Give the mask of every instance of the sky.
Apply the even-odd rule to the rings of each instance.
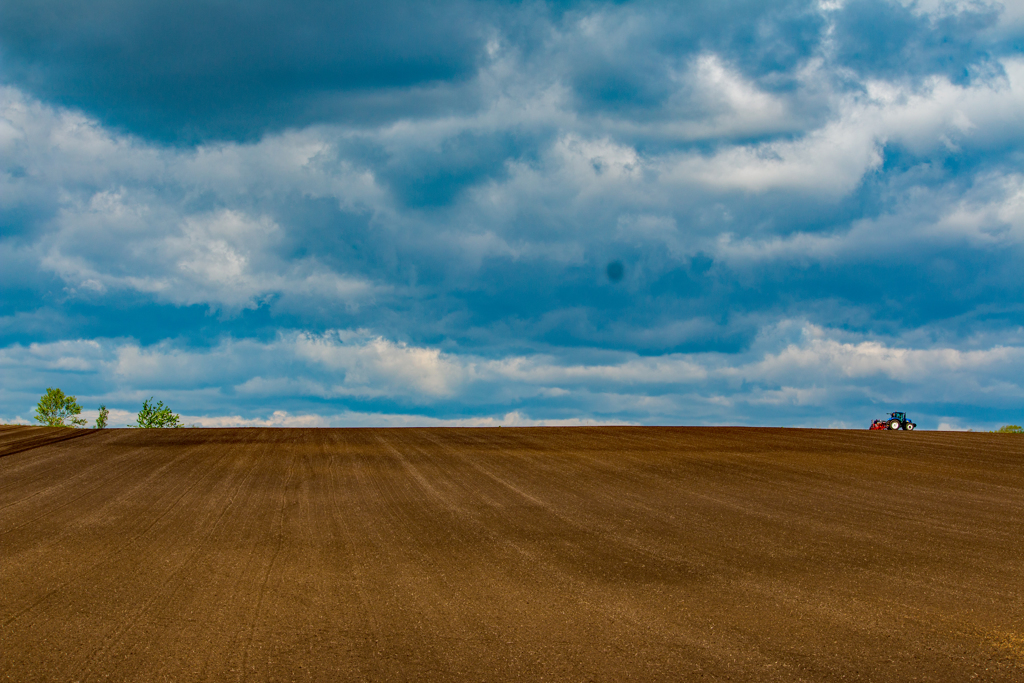
[[[688,2],[395,1],[4,0],[0,16],[0,422],[27,422],[47,386],[76,396],[89,420],[106,404],[114,427],[126,425],[151,395],[198,426],[352,426],[601,424],[744,425],[863,428],[894,410],[904,410],[923,429],[990,429],[1024,419],[1024,0],[815,0]]]

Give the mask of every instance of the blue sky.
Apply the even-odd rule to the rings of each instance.
[[[121,425],[152,395],[200,425],[715,424],[863,427],[892,410],[907,410],[922,428],[989,428],[1024,418],[1024,2],[953,1],[677,2],[169,2],[9,0],[0,10],[0,421],[25,421],[48,385],[78,396],[90,418],[103,402]]]

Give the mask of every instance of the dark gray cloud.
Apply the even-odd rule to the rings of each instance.
[[[105,124],[151,139],[181,143],[216,139],[249,140],[271,131],[323,122],[373,124],[402,118],[472,111],[486,105],[474,79],[494,40],[519,54],[524,67],[540,78],[570,87],[580,114],[626,117],[635,122],[709,115],[708,104],[678,81],[696,55],[714,53],[769,92],[788,92],[797,87],[796,70],[827,41],[835,42],[833,60],[864,75],[944,74],[959,83],[990,58],[993,37],[987,32],[1000,15],[997,8],[982,6],[935,18],[883,0],[858,0],[824,15],[811,0],[764,2],[512,3],[454,0],[444,2],[307,0],[300,3],[106,0],[86,4],[56,0],[11,1],[0,4],[0,78],[44,100],[82,109]]]
[[[82,108],[105,123],[161,140],[190,141],[212,138],[249,139],[271,130],[326,120],[371,121],[394,108],[387,93],[438,82],[462,81],[472,75],[485,37],[477,3],[468,2],[410,2],[402,0],[311,1],[283,4],[272,2],[236,2],[107,0],[85,4],[60,0],[16,1],[0,4],[0,44],[3,73],[8,80],[49,101]]]

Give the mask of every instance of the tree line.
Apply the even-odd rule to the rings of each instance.
[[[83,409],[74,396],[68,396],[59,388],[47,388],[46,393],[42,395],[35,409],[35,420],[44,425],[54,427],[82,428],[86,426],[86,420],[79,416]],[[125,426],[135,428],[180,428],[185,426],[181,423],[180,417],[161,401],[154,403],[152,397],[146,399],[137,415],[137,423]],[[100,405],[94,428],[101,429],[108,427],[109,411],[105,405]]]

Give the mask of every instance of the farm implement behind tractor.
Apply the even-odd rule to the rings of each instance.
[[[905,412],[891,412],[889,418],[882,420],[874,420],[869,430],[901,430],[911,431],[915,429],[917,425],[908,419]]]

